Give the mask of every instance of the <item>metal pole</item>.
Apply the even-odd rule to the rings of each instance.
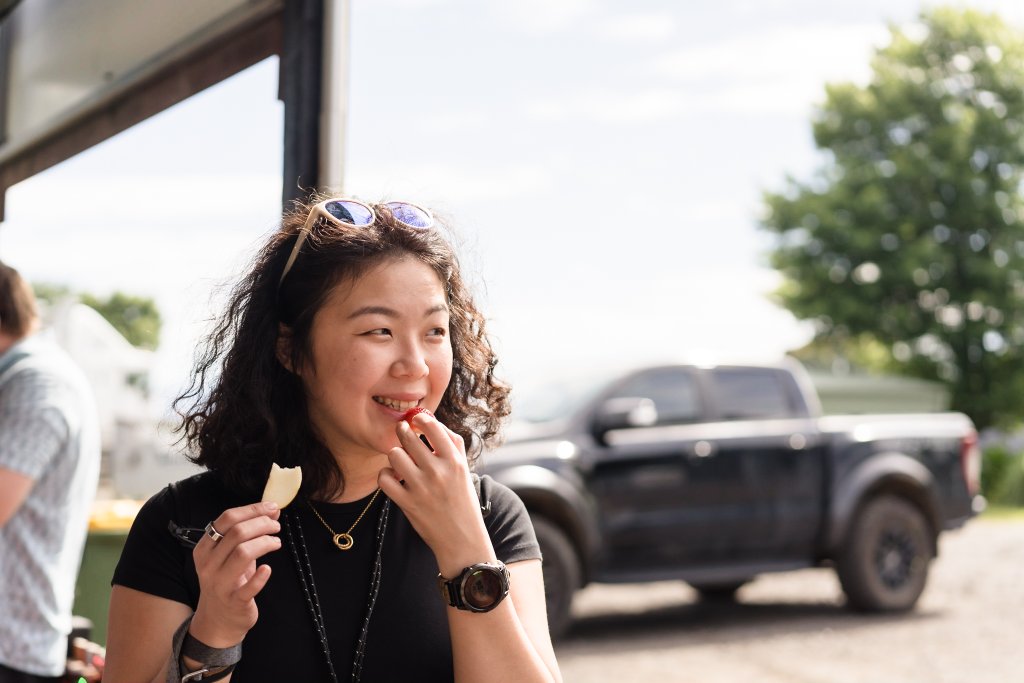
[[[284,5],[284,37],[280,68],[280,96],[284,103],[284,145],[283,200],[285,207],[289,206],[292,199],[305,198],[311,191],[322,188],[324,184],[319,176],[321,89],[323,81],[323,0],[292,0]]]
[[[349,0],[324,0],[323,68],[320,125],[319,184],[334,191],[342,191],[344,186],[344,171],[345,137],[348,109],[350,4]]]

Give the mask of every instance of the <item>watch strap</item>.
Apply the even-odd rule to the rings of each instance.
[[[172,637],[170,661],[167,668],[166,683],[181,683],[191,681],[203,681],[212,682],[223,678],[230,674],[241,657],[241,644],[228,648],[212,648],[187,633],[193,619],[191,614],[177,629]],[[198,671],[189,671],[182,665],[182,655],[201,662],[202,666]],[[210,671],[221,667],[226,667],[219,671]]]
[[[448,606],[455,607],[462,610],[463,606],[457,584],[458,580],[461,576],[451,580],[447,580],[439,574],[438,579],[438,584],[442,598]]]
[[[206,667],[221,667],[235,664],[241,660],[242,647],[241,642],[229,648],[214,648],[202,642],[186,631],[180,654],[201,663]]]
[[[235,665],[232,664],[216,672],[211,673],[210,668],[204,668],[197,671],[188,673],[181,678],[182,683],[187,683],[193,681],[200,681],[208,683],[212,683],[227,677],[234,671]]]

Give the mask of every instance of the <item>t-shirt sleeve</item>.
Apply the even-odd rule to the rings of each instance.
[[[60,451],[67,438],[68,430],[67,425],[59,409],[52,402],[52,389],[48,387],[45,379],[33,371],[25,370],[17,373],[5,383],[0,392],[0,433],[3,437],[0,441],[0,467],[17,472],[34,480],[38,479]]]
[[[177,524],[176,516],[175,493],[172,487],[167,487],[148,500],[141,509],[131,527],[120,558],[113,575],[112,584],[120,585],[188,605],[194,609],[198,602],[198,579],[195,573],[191,547],[184,545],[170,530],[169,523],[173,521]],[[191,533],[193,540],[200,538],[196,530]]]
[[[481,478],[481,501],[490,501],[491,511],[484,519],[498,559],[507,564],[519,561],[541,559],[541,552],[531,520],[524,504],[515,492],[486,475]]]

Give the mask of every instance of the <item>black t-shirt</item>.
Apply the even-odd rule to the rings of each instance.
[[[380,587],[367,633],[362,681],[453,681],[453,667],[446,608],[438,592],[436,559],[397,506],[381,494],[353,531],[354,547],[344,552],[334,546],[330,532],[316,519],[308,504],[298,499],[283,512],[299,524],[307,551],[338,681],[350,680],[354,653],[367,609],[377,544],[377,529],[384,504],[389,506],[383,542]],[[169,530],[169,522],[191,530],[192,539],[225,509],[253,502],[232,494],[209,471],[171,485],[152,497],[143,507],[132,526],[111,582],[197,608],[199,585],[190,549]],[[260,558],[273,569],[268,583],[256,598],[260,617],[243,642],[243,654],[232,678],[233,682],[329,681],[327,664],[302,585],[296,558],[286,540],[281,549]],[[498,558],[506,563],[540,558],[539,546],[524,505],[514,492],[486,476],[481,478],[481,499],[492,504],[485,522]],[[369,501],[370,497],[344,504],[315,503],[316,508],[334,531],[346,531]]]

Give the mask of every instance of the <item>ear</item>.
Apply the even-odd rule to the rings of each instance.
[[[295,371],[291,362],[292,352],[292,333],[289,327],[280,322],[279,327],[279,333],[276,342],[275,354],[277,359],[282,366],[294,374]]]

